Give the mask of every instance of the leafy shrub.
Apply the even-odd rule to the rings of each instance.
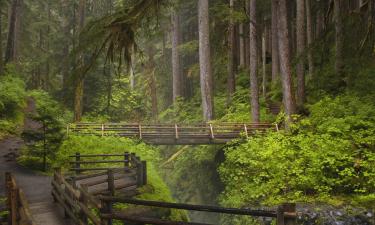
[[[10,133],[14,133],[19,130],[17,127],[21,127],[20,125],[23,120],[23,114],[22,110],[25,104],[25,98],[26,94],[24,82],[14,74],[9,73],[0,77],[0,137],[6,134]]]
[[[230,147],[225,151],[226,159],[220,168],[220,173],[226,188],[225,192],[221,197],[223,204],[231,206],[242,206],[247,203],[257,205],[261,204],[272,205],[287,201],[297,202],[322,201],[338,204],[343,201],[359,201],[371,203],[375,201],[373,194],[375,190],[375,109],[372,102],[349,95],[332,98],[327,97],[310,107],[312,117],[301,120],[292,127],[290,133],[284,132],[271,132],[264,136],[257,136],[252,138],[246,143]]]

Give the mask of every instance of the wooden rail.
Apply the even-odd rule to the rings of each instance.
[[[142,139],[144,141],[149,144],[168,145],[187,145],[210,144],[224,144],[234,139],[241,138],[248,138],[252,135],[270,130],[278,130],[278,126],[273,124],[265,123],[214,123],[190,125],[166,124],[141,124],[119,123],[79,123],[67,125],[67,134],[73,133],[80,135],[116,136]]]
[[[18,186],[12,174],[7,172],[5,175],[6,181],[7,204],[7,205],[9,212],[8,220],[8,224],[13,225],[34,225],[30,211],[28,202],[27,201],[25,195],[22,190]]]
[[[124,154],[93,154],[85,155],[78,153],[69,157],[74,159],[68,163],[71,165],[70,170],[75,172],[73,176],[65,177],[59,168],[54,171],[54,177],[52,181],[52,195],[55,201],[64,209],[65,215],[73,220],[75,224],[86,224],[91,223],[95,225],[102,225],[103,223],[100,217],[92,211],[105,212],[112,209],[112,205],[108,203],[102,204],[96,196],[103,195],[114,196],[116,192],[125,195],[132,196],[137,194],[136,189],[137,188],[147,184],[147,165],[145,161],[141,161],[139,157],[132,153],[125,152]],[[100,167],[104,164],[115,164],[117,167]]]
[[[164,202],[140,200],[131,198],[138,194],[136,188],[143,186],[147,183],[147,173],[146,162],[141,160],[134,154],[125,152],[124,154],[85,155],[78,153],[69,157],[73,159],[70,163],[75,174],[70,177],[64,177],[59,169],[55,169],[54,178],[52,182],[53,188],[52,194],[55,200],[63,207],[65,214],[69,217],[77,224],[112,225],[114,220],[143,224],[166,225],[211,225],[209,224],[177,221],[172,221],[156,218],[151,218],[140,215],[131,211],[131,209],[120,210],[114,209],[114,205],[122,203],[139,206],[150,207],[150,210],[144,212],[151,212],[153,207],[206,212],[257,217],[266,217],[275,218],[278,225],[295,225],[296,213],[294,204],[285,204],[281,206],[276,210],[262,210],[246,209],[226,208],[214,206],[196,205]],[[97,166],[112,163],[120,164],[124,167],[116,167],[110,168]],[[121,180],[128,182],[128,185],[121,185]],[[82,166],[87,166],[84,171]],[[104,183],[104,189],[97,186],[103,186]],[[100,169],[105,171],[96,172]]]

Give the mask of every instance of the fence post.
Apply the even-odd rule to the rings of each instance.
[[[126,152],[124,154],[124,159],[125,163],[124,161],[124,166],[125,168],[129,167],[129,154],[130,153]]]
[[[11,211],[12,225],[18,225],[19,223],[18,219],[19,219],[18,211],[19,205],[18,207],[19,199],[19,189],[16,187],[12,187],[11,192]]]
[[[76,174],[80,174],[81,173],[80,168],[80,157],[81,159],[80,154],[79,152],[76,152],[75,159],[76,163],[75,164],[76,171],[75,169],[76,173]]]
[[[141,162],[143,175],[142,182],[143,180],[143,185],[147,185],[147,162],[145,161],[143,161]]]
[[[111,169],[109,170],[108,171],[108,188],[110,195],[110,196],[114,196],[115,194],[114,174],[114,171]],[[110,214],[112,214],[112,203],[110,200],[106,205],[106,212]],[[112,225],[113,224],[113,220],[112,219],[108,219],[108,225]]]
[[[86,215],[83,211],[84,210],[81,210],[80,215],[80,219],[84,224],[88,224],[88,219]],[[80,198],[79,201],[88,208],[88,201],[84,194],[80,194]],[[85,184],[81,184],[81,186],[82,190],[83,190],[88,193],[88,188]]]
[[[105,128],[103,123],[101,126],[101,134],[102,138],[104,136],[104,132]]]
[[[134,167],[136,157],[135,153],[130,153],[130,165],[133,169]]]
[[[284,209],[283,205],[279,205],[281,206],[278,206],[277,210],[277,214],[276,225],[284,225]]]
[[[137,177],[137,187],[139,187],[143,185],[143,171],[142,164],[139,157],[137,155],[136,157],[136,169],[137,173],[136,171]]]
[[[294,203],[285,203],[284,205],[283,203],[284,213],[288,213],[290,215],[295,215],[296,213],[296,204]],[[296,217],[286,216],[284,216],[284,221],[285,225],[296,225]]]
[[[296,217],[293,215],[296,215],[296,204],[294,203],[285,203],[281,205],[280,205],[277,210],[277,225],[296,225]]]
[[[100,214],[106,214],[108,213],[107,206],[108,203],[106,201],[102,200],[101,199],[101,203]],[[100,216],[101,220],[101,224],[104,225],[108,225],[109,223],[109,219],[105,219],[101,217]]]

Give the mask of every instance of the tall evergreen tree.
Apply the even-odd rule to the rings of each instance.
[[[198,19],[199,27],[198,25],[199,33],[199,53],[200,75],[200,82],[202,102],[203,113],[203,117],[205,121],[212,120],[214,116],[213,101],[213,83],[211,66],[210,45],[209,22],[209,0],[198,0]]]
[[[251,111],[252,121],[255,122],[259,122],[260,120],[259,95],[259,88],[257,76],[258,74],[258,54],[257,33],[256,4],[256,0],[250,0],[250,81],[251,103]]]

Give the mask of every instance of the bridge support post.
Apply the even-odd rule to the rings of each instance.
[[[126,152],[124,154],[124,167],[127,168],[129,167],[129,154],[130,153]]]
[[[296,225],[296,204],[294,203],[285,203],[281,205],[280,205],[277,210],[277,220],[276,224],[279,225]]]

